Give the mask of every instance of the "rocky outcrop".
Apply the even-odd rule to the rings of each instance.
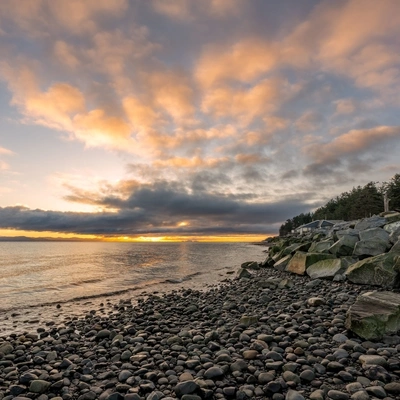
[[[374,217],[366,218],[361,220],[356,223],[354,229],[359,230],[359,231],[377,227],[382,227],[389,222],[387,220],[385,217],[377,216],[372,216]]]
[[[385,253],[358,262],[350,266],[345,274],[348,280],[354,283],[361,284],[365,284],[389,287],[394,285],[394,282],[398,273],[394,268],[399,258],[396,253]]]
[[[400,213],[392,213],[388,216],[375,216],[358,221],[341,222],[328,229],[319,229],[315,231],[271,240],[274,244],[269,252],[270,256],[264,261],[263,266],[272,266],[276,269],[302,275],[314,264],[324,259],[335,259],[340,260],[335,262],[331,261],[314,265],[307,274],[313,279],[321,278],[332,279],[339,281],[346,279],[359,284],[366,284],[389,287],[395,287],[400,279],[400,272],[395,269],[395,256],[400,254]],[[317,254],[324,254],[328,257],[315,258]]]
[[[379,339],[388,334],[394,334],[400,330],[400,294],[391,292],[378,292],[368,292],[358,297],[354,305],[348,310],[346,318],[346,328],[351,330],[364,339]]]
[[[329,252],[333,254],[338,257],[349,256],[353,253],[356,243],[359,241],[358,236],[350,235],[344,235],[336,242],[330,247]]]
[[[308,253],[297,251],[289,262],[286,268],[286,271],[300,275],[304,275],[308,267],[312,265],[321,260],[330,259],[334,258],[333,254],[317,253]]]
[[[351,257],[340,258],[333,259],[329,259],[321,260],[307,268],[306,273],[313,279],[318,279],[322,278],[329,279],[334,279],[335,275],[344,273],[347,269],[350,264],[355,262]]]
[[[320,229],[302,234],[294,234],[288,237],[271,239],[272,247],[267,258],[262,265],[266,267],[271,266],[278,270],[301,275],[308,275],[312,280],[305,286],[310,288],[318,285],[321,279],[329,279],[338,282],[346,281],[355,284],[375,286],[387,289],[400,288],[400,213],[392,213],[388,215],[375,216],[358,221],[341,222],[324,231]],[[364,339],[380,338],[386,335],[395,333],[400,330],[400,294],[388,290],[388,292],[368,292],[359,297],[347,314],[346,327]],[[371,367],[368,360],[363,360],[364,368]],[[269,285],[265,290],[273,290]],[[373,366],[377,368],[382,366]]]

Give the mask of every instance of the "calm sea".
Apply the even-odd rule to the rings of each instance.
[[[209,283],[215,283],[228,276],[228,272],[239,267],[242,262],[253,260],[261,261],[265,258],[264,247],[243,243],[198,243],[194,242],[174,243],[108,243],[98,242],[94,243],[74,242],[0,242],[0,311],[23,308],[43,304],[63,302],[71,300],[109,295],[144,289],[162,291],[177,287],[182,282],[191,281],[191,287],[200,288]]]

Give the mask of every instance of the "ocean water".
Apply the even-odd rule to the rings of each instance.
[[[44,242],[0,242],[0,313],[57,303],[129,293],[133,298],[139,290],[158,291],[167,291],[185,284],[195,288],[202,288],[206,285],[216,283],[229,276],[230,272],[238,268],[243,261],[261,261],[265,258],[264,247],[243,243],[200,243],[194,242],[164,243]]]

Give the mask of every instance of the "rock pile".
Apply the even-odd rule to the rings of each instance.
[[[269,254],[263,265],[272,266],[276,269],[290,272],[302,275],[307,273],[312,279],[321,278],[339,280],[347,279],[351,282],[361,284],[369,284],[384,287],[396,287],[400,268],[400,213],[395,213],[384,217],[376,216],[359,221],[343,222],[337,224],[328,229],[321,229],[301,235],[294,235],[283,238],[276,238],[270,241],[271,247]]]
[[[283,238],[274,238],[269,240],[270,248],[269,255],[261,265],[265,267],[269,266],[279,270],[301,275],[307,274],[311,279],[330,279],[334,281],[349,281],[356,284],[371,285],[383,288],[398,288],[400,284],[400,213],[392,213],[385,216],[375,216],[358,221],[344,222],[337,223],[328,229],[321,229],[301,235],[294,235]],[[360,297],[349,311],[346,327],[365,339],[378,338],[387,333],[395,333],[400,330],[400,295],[392,292],[378,294],[374,293]],[[241,266],[246,269],[246,264]]]

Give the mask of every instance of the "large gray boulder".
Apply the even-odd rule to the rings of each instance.
[[[388,291],[382,292],[378,292],[374,291],[365,293],[358,297],[354,305],[351,306],[346,315],[346,328],[352,331],[362,338],[367,339],[380,339],[385,335],[397,333],[400,329],[400,294]]]
[[[331,239],[327,239],[329,240],[325,240],[318,242],[313,242],[310,247],[308,251],[311,253],[328,253],[330,248],[334,243],[335,242]]]
[[[388,242],[378,239],[375,240],[362,240],[357,242],[352,255],[358,257],[362,258],[374,256],[384,253],[387,249],[389,247]]]
[[[338,257],[349,256],[353,253],[355,246],[359,239],[358,238],[358,234],[357,236],[351,235],[343,235],[341,238],[330,247],[329,252]]]
[[[286,267],[286,271],[300,275],[304,275],[308,267],[312,265],[321,260],[336,258],[332,254],[318,253],[307,253],[299,251],[294,254],[294,255]]]
[[[288,264],[292,257],[292,255],[290,254],[282,258],[273,265],[274,268],[281,271],[285,271]]]
[[[384,229],[377,227],[376,228],[372,228],[362,231],[360,231],[359,236],[360,236],[360,240],[366,240],[364,241],[373,240],[378,240],[378,239],[385,242],[389,245],[389,233]]]
[[[321,260],[313,264],[307,268],[306,273],[313,279],[325,278],[326,279],[333,279],[336,274],[341,274],[345,272],[349,264],[345,258],[338,258],[336,259],[329,259]]]
[[[344,236],[348,236],[348,235],[357,237],[357,240],[359,240],[359,231],[355,229],[347,228],[349,229],[345,229],[336,231],[336,235],[338,239],[339,239]]]
[[[389,253],[393,253],[399,255],[400,255],[400,240],[398,240],[393,246],[390,250]]]
[[[384,226],[383,229],[389,233],[389,234],[395,231],[400,228],[400,221],[396,221],[396,222],[389,223]]]
[[[371,216],[373,217],[363,219],[356,224],[354,228],[355,229],[360,231],[376,227],[381,227],[387,224],[387,219],[383,217],[377,216]]]
[[[388,286],[393,287],[395,284],[396,277],[398,273],[397,268],[400,263],[398,255],[395,253],[385,253],[373,257],[367,258],[350,266],[345,274],[349,281],[358,284],[365,284],[381,286]]]
[[[390,234],[389,239],[392,244],[396,243],[399,239],[400,241],[400,227],[391,233]]]

